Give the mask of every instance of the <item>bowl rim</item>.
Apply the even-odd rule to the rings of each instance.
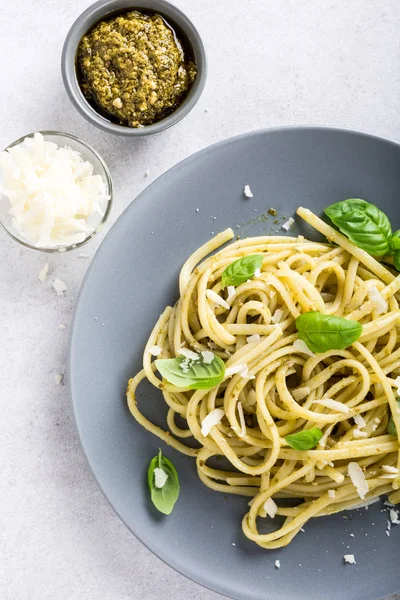
[[[3,152],[22,143],[25,139],[34,137],[35,133],[40,133],[43,137],[50,136],[56,136],[72,140],[83,146],[98,159],[104,171],[105,177],[105,183],[108,189],[109,200],[108,200],[105,212],[100,222],[91,234],[82,241],[77,243],[66,246],[57,246],[53,248],[41,247],[36,246],[25,241],[10,231],[10,230],[0,217],[0,225],[9,236],[15,241],[27,248],[49,254],[58,252],[61,253],[77,249],[82,247],[95,237],[101,230],[105,224],[110,214],[113,203],[113,190],[111,174],[106,163],[97,151],[91,145],[72,134],[51,130],[42,130],[29,133],[22,136],[4,148]]]
[[[201,95],[207,79],[207,59],[204,44],[198,30],[193,23],[182,10],[166,0],[139,0],[130,2],[125,0],[98,0],[79,15],[70,27],[63,46],[61,58],[61,69],[63,81],[68,95],[75,108],[92,124],[103,130],[117,135],[129,137],[138,137],[158,133],[181,121],[194,107]],[[96,111],[87,101],[83,94],[76,75],[75,58],[78,45],[82,36],[98,21],[116,11],[141,10],[151,10],[159,13],[175,22],[186,36],[194,52],[198,69],[197,76],[187,96],[179,107],[166,117],[155,123],[139,128],[134,128],[110,122]]]

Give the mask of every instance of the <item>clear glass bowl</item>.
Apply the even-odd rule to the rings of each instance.
[[[90,162],[93,166],[93,174],[101,176],[106,186],[106,193],[109,198],[104,215],[98,215],[98,222],[94,221],[92,225],[94,229],[83,241],[69,245],[62,245],[51,247],[39,247],[34,245],[24,238],[21,234],[13,225],[12,215],[9,212],[11,204],[8,198],[2,191],[0,194],[0,224],[9,235],[16,241],[28,248],[48,253],[63,252],[81,247],[89,241],[101,230],[107,219],[110,213],[112,205],[112,182],[110,173],[106,164],[97,152],[86,143],[72,135],[53,131],[41,131],[45,141],[52,142],[60,146],[69,147],[73,150],[79,152],[83,160]],[[35,133],[31,133],[17,140],[8,146],[5,151],[21,143],[27,138],[33,137]]]

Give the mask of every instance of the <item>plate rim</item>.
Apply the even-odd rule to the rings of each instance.
[[[156,185],[173,170],[179,169],[216,148],[238,142],[242,139],[273,133],[302,131],[306,132],[321,131],[327,133],[335,133],[350,135],[386,143],[400,150],[400,143],[393,139],[368,132],[350,128],[345,128],[322,125],[286,125],[252,130],[220,140],[204,147],[179,161],[162,173],[136,196],[131,201],[118,217],[107,232],[96,251],[82,281],[75,303],[71,324],[68,346],[68,388],[73,417],[80,444],[91,472],[99,488],[113,511],[134,537],[158,559],[184,577],[210,591],[232,600],[243,600],[241,596],[227,596],[225,591],[218,584],[213,586],[194,572],[188,570],[161,552],[153,549],[152,545],[143,539],[142,535],[136,533],[126,521],[107,494],[86,449],[86,445],[83,438],[78,420],[73,390],[73,373],[72,369],[74,341],[76,334],[76,325],[82,296],[87,286],[90,275],[98,259],[99,252],[114,230],[130,211],[134,210],[138,203],[142,202],[149,189]],[[393,594],[400,593],[400,589]]]

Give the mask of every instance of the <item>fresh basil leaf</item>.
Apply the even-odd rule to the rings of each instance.
[[[395,252],[396,250],[400,250],[400,230],[396,230],[398,231],[394,232],[390,240],[390,248],[391,252]]]
[[[253,276],[256,270],[261,268],[263,260],[263,255],[259,254],[254,255],[249,255],[235,261],[225,268],[221,276],[222,289],[228,286],[237,286],[246,281]]]
[[[353,198],[332,205],[325,209],[325,213],[339,229],[346,236],[355,244],[360,248],[375,256],[382,256],[390,251],[390,241],[392,234],[391,225],[387,216],[379,209],[375,206],[361,199]]]
[[[155,360],[156,367],[162,376],[170,383],[177,387],[193,389],[208,389],[217,385],[223,380],[225,373],[225,363],[221,358],[215,355],[213,361],[209,363],[190,361],[184,358],[164,359]]]
[[[180,489],[178,474],[175,467],[169,459],[162,455],[161,449],[158,454],[158,455],[152,459],[148,468],[148,483],[151,495],[151,499],[155,507],[164,514],[168,515],[171,513],[179,495]],[[156,487],[155,469],[159,468],[166,474],[167,478],[162,487]]]
[[[298,331],[298,337],[305,342],[311,351],[317,353],[322,353],[334,349],[342,350],[346,348],[358,339],[362,332],[362,325],[355,321],[314,311],[298,316],[295,323]]]
[[[323,435],[321,429],[317,428],[313,428],[308,430],[304,430],[300,432],[288,435],[284,438],[290,447],[296,450],[309,450],[315,448]]]
[[[400,272],[400,250],[396,250],[394,254],[393,261],[394,266],[398,272],[399,270]]]
[[[392,416],[391,416],[389,421],[387,429],[387,433],[394,436],[397,436],[397,430]],[[398,399],[397,400],[397,404],[399,411],[400,409],[400,398]]]

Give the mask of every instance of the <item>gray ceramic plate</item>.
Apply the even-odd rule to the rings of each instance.
[[[399,228],[400,145],[360,133],[320,128],[293,128],[255,132],[209,147],[176,166],[147,188],[123,214],[100,247],[83,284],[76,310],[71,345],[71,388],[76,419],[83,446],[97,480],[112,506],[134,534],[160,558],[188,577],[216,591],[239,600],[374,600],[400,589],[400,577],[397,567],[400,527],[393,527],[390,538],[385,533],[387,515],[379,505],[327,518],[313,519],[288,547],[278,551],[265,552],[244,538],[239,522],[246,511],[246,500],[212,492],[198,481],[193,461],[161,445],[176,466],[181,477],[181,495],[173,513],[166,519],[155,513],[150,505],[145,481],[147,465],[161,443],[138,426],[126,408],[124,395],[127,381],[141,366],[142,349],[157,317],[167,304],[176,301],[178,270],[188,255],[215,232],[239,225],[238,233],[248,236],[277,230],[272,220],[256,219],[272,205],[281,217],[292,215],[299,204],[321,212],[326,205],[348,197],[362,197],[379,205]],[[141,387],[141,407],[160,425],[166,411],[160,394],[149,386]],[[358,565],[344,565],[343,554],[354,553]],[[241,191],[248,182],[255,197],[246,201]],[[296,232],[314,235],[297,223]],[[281,569],[274,568],[274,560],[280,559]]]

